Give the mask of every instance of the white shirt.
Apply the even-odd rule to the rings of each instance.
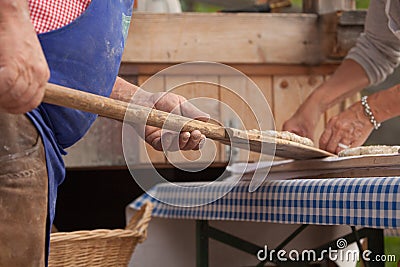
[[[351,59],[359,63],[365,70],[369,78],[371,85],[382,82],[400,63],[400,0],[371,0],[366,19],[364,33],[359,37],[355,46],[349,52],[346,58]]]

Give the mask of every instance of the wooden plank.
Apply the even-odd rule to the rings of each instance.
[[[249,77],[256,85],[260,89],[264,96],[267,101],[273,116],[274,106],[273,96],[272,83],[272,76],[249,76]],[[256,162],[261,160],[265,160],[272,159],[268,156],[263,154],[251,152],[249,157],[249,161],[252,162]],[[258,103],[255,103],[255,107],[256,111],[265,106],[265,104],[261,98],[258,98],[254,100]],[[262,120],[268,117],[264,115],[262,111],[260,112],[262,113],[258,113]],[[247,90],[251,90],[253,86],[249,87],[248,85]],[[260,124],[265,125],[265,121]]]
[[[64,157],[65,165],[69,168],[97,167],[124,166],[126,165],[122,149],[122,123],[117,121],[99,117],[94,123],[86,135],[77,143],[73,146],[67,149],[68,154]],[[139,155],[131,155],[130,159],[136,161],[138,156]],[[132,140],[132,145],[136,145],[136,140]]]
[[[200,60],[205,61],[213,61],[227,63],[268,63],[291,64],[316,64],[320,63],[325,59],[320,45],[320,34],[318,24],[318,16],[314,14],[278,13],[270,14],[244,13],[236,14],[202,13],[160,14],[136,13],[133,17],[123,58],[123,62],[165,62],[174,63]]]
[[[142,139],[139,139],[137,143],[138,147],[139,155],[139,162],[136,164],[141,164],[150,162],[155,163],[165,163],[166,159],[164,153],[164,152],[156,150]],[[153,93],[162,92],[165,90],[165,77],[161,76],[153,76],[150,81],[149,79],[151,76],[140,75],[142,76],[138,76],[138,83],[141,88],[145,90]]]
[[[269,155],[273,154],[279,157],[295,159],[307,159],[320,158],[334,155],[326,151],[321,150],[317,148],[308,146],[294,142],[286,140],[274,138],[265,135],[260,133],[256,133],[235,129],[226,128],[228,138],[219,141],[228,145],[228,143],[232,146],[258,152]]]
[[[238,8],[254,4],[254,0],[228,0],[230,1],[222,0],[201,0],[199,1],[195,1],[197,2],[206,3],[212,5],[224,7],[229,8]]]
[[[244,63],[240,64],[233,63],[228,65],[248,75],[254,76],[277,75],[328,75],[333,73],[339,65],[340,61],[333,61],[320,65],[312,66],[295,64],[291,65],[281,64],[248,64]],[[120,75],[153,75],[166,68],[173,66],[173,63],[155,63],[137,62],[133,63],[127,62],[122,62],[119,72]],[[208,68],[200,70],[203,75],[214,75],[213,69],[209,69]]]
[[[335,59],[339,59],[343,58],[354,45],[355,45],[356,41],[364,29],[366,11],[346,11],[342,12],[338,12],[336,18],[337,22],[336,24],[327,19],[332,16],[323,16],[323,20],[326,21],[323,25],[327,25],[336,26],[335,33],[334,31],[335,38],[327,38],[333,46],[331,46],[331,51],[327,50],[325,54],[326,54],[328,58]],[[324,32],[328,32],[328,30],[323,30]]]
[[[221,89],[221,102],[228,106],[225,108],[221,107],[221,113],[222,121],[225,126],[233,127],[243,129],[255,129],[262,130],[273,129],[273,121],[268,119],[266,110],[268,110],[268,102],[272,103],[272,92],[271,77],[251,77],[255,80],[251,81],[243,76],[222,76],[220,77]],[[229,156],[228,153],[233,153],[233,161],[242,161],[246,162],[251,161],[258,161],[261,156],[259,153],[250,152],[245,150],[236,150],[230,151],[229,149],[221,156],[225,156],[225,161],[227,161]]]
[[[352,178],[375,177],[383,177],[400,176],[400,167],[396,166],[398,167],[392,168],[394,167],[374,167],[370,168],[368,167],[349,169],[334,172],[326,171],[323,173],[318,175],[308,176],[306,177],[309,178]]]
[[[364,30],[363,26],[357,26],[338,26],[337,31],[337,35],[335,47],[334,51],[331,53],[330,57],[333,58],[342,58],[347,55],[348,51],[356,44],[357,39],[363,31]]]
[[[275,119],[274,108],[274,96],[273,94],[274,92],[272,88],[272,76],[250,76],[249,78],[260,88],[266,99],[274,117]],[[250,154],[249,161],[252,162],[256,162],[266,160],[271,160],[271,158],[267,155],[251,152]],[[259,107],[264,107],[265,103],[258,103],[257,106],[259,110],[261,108]],[[274,158],[277,160],[277,157]],[[262,114],[261,117],[263,117]]]
[[[220,106],[221,120],[224,126],[238,128],[242,130],[255,128],[257,126],[255,125],[250,126],[251,122],[256,122],[254,115],[248,105],[241,97],[246,97],[246,79],[242,76],[220,76],[220,83],[222,86],[220,89],[220,99],[222,103]],[[229,162],[248,161],[249,155],[249,151],[239,149],[234,147],[222,146],[224,153],[220,156],[222,156],[223,161]]]
[[[339,22],[338,20],[339,25],[356,26],[354,25],[364,26],[367,12],[366,10],[352,10],[348,11],[345,11],[338,14],[339,18]]]
[[[287,163],[271,167],[270,172],[270,176],[284,176],[293,178],[304,177],[317,177],[321,178],[326,177],[361,177],[382,176],[387,176],[390,174],[400,175],[400,155],[366,155],[368,156],[351,157],[318,159],[294,161]]]
[[[249,78],[256,84],[263,94],[269,105],[272,112],[274,111],[274,101],[273,97],[272,80],[272,76],[268,75],[269,76],[261,76],[249,75]],[[265,103],[260,103],[260,105],[263,104]]]
[[[281,130],[284,122],[291,117],[300,105],[314,89],[320,85],[323,81],[323,76],[303,76],[274,76],[273,81],[274,103],[274,111],[276,127],[277,130]],[[318,145],[318,139],[324,128],[324,118],[321,118],[316,128],[313,141],[317,147]]]

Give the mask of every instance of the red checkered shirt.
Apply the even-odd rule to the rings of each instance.
[[[28,0],[29,4],[31,20],[34,26],[37,33],[42,33],[57,29],[66,25],[70,23],[83,13],[89,4],[90,4],[91,0]]]

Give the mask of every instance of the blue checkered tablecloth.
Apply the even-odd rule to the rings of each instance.
[[[244,181],[236,184],[227,195],[209,204],[196,207],[183,207],[169,205],[154,199],[173,199],[175,203],[180,203],[184,206],[189,202],[200,198],[210,198],[217,192],[229,185],[225,182],[215,182],[207,186],[207,190],[203,190],[189,194],[183,194],[173,186],[167,183],[154,186],[148,193],[143,195],[130,204],[129,208],[138,209],[146,200],[154,203],[153,217],[189,219],[246,221],[300,224],[345,225],[351,225],[378,228],[400,228],[400,177],[372,177],[370,178],[305,179],[285,180],[275,180],[267,181],[254,192],[249,192],[249,182]],[[181,183],[185,185],[198,185],[198,183]]]

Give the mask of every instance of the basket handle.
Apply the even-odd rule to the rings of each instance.
[[[132,217],[125,229],[133,231],[138,233],[140,236],[139,242],[143,242],[146,239],[147,235],[147,231],[148,225],[151,219],[152,209],[153,209],[153,205],[152,203],[148,201],[148,202],[144,203],[140,209],[140,210],[135,213]]]

